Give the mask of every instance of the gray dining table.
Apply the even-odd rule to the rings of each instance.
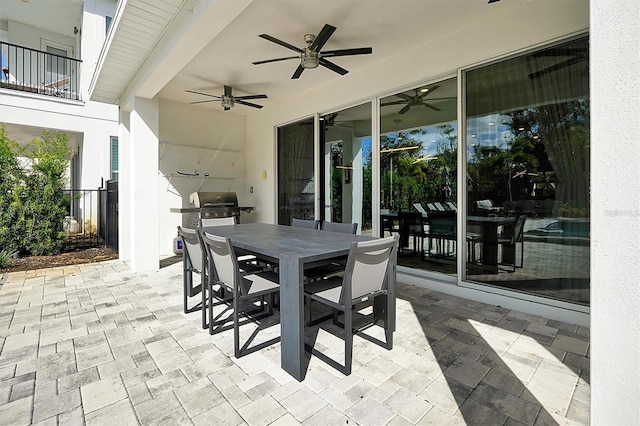
[[[307,229],[281,225],[258,223],[249,223],[236,225],[199,228],[199,231],[229,238],[234,248],[254,253],[259,256],[275,259],[279,266],[280,297],[281,349],[281,367],[296,379],[302,381],[306,372],[304,348],[304,270],[306,266],[348,255],[353,242],[376,239],[374,237]],[[391,314],[390,326],[395,330],[395,277],[389,277],[388,283]],[[383,317],[387,300],[377,298],[374,302],[374,315],[378,320]]]

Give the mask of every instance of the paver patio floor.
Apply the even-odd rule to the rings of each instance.
[[[7,274],[0,281],[0,424],[87,425],[223,424],[388,425],[423,424],[541,425],[589,423],[589,329],[471,301],[399,283],[394,348],[390,352],[359,336],[355,336],[353,373],[347,377],[314,356],[310,358],[305,380],[299,383],[280,368],[280,346],[277,342],[238,359],[233,357],[232,329],[211,336],[200,328],[200,312],[182,314],[182,266],[180,262],[151,273],[132,273],[122,261],[109,262]],[[307,342],[341,362],[343,345],[331,323],[308,329]],[[277,315],[258,327],[250,323],[242,328],[242,339],[254,346],[279,335]],[[380,338],[378,326],[365,331]]]

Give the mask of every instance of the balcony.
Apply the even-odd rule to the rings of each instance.
[[[2,66],[2,74],[0,78],[0,87],[2,88],[72,100],[81,100],[80,87],[80,75],[82,60],[70,58],[4,42],[0,42],[0,55]]]

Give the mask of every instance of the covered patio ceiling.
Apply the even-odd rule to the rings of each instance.
[[[92,91],[94,99],[101,93],[111,93],[99,100],[116,103],[129,87],[133,87],[135,75],[147,65],[144,89],[145,95],[186,104],[208,100],[207,96],[185,92],[189,90],[221,96],[225,85],[233,87],[234,96],[266,94],[269,98],[250,101],[268,107],[271,102],[283,102],[341,78],[349,78],[350,74],[342,76],[324,67],[305,70],[297,80],[291,78],[301,60],[295,59],[256,65],[251,62],[297,55],[294,51],[259,37],[260,33],[267,34],[299,48],[305,47],[304,34],[317,34],[326,23],[337,28],[322,50],[372,47],[373,54],[331,58],[332,62],[352,73],[390,60],[449,34],[488,19],[492,15],[516,13],[515,9],[527,4],[532,0],[506,0],[490,3],[485,0],[403,0],[399,2],[384,0],[325,0],[320,3],[313,0],[287,0],[267,1],[247,0],[232,5],[218,2],[202,2],[184,1],[181,6],[175,0],[170,2],[176,11],[174,17],[163,17],[169,24],[167,31],[156,31],[155,40],[145,40],[147,51],[137,53],[151,59],[153,49],[167,45],[172,36],[171,27],[185,21],[185,14],[198,14],[195,22],[190,22],[185,32],[176,31],[184,39],[198,40],[203,48],[183,48],[180,53],[170,49],[163,66],[145,64],[125,72],[118,69],[116,60],[103,60]],[[140,34],[124,30],[135,22],[126,20],[154,19],[154,11],[147,0],[129,0],[121,2],[121,7],[135,8],[137,14],[124,13],[117,17],[116,30],[111,36],[111,55],[127,55],[126,45],[140,40]],[[260,110],[237,104],[225,113],[246,115]],[[197,107],[223,111],[221,102],[197,103]],[[455,96],[456,85],[438,90],[438,97]],[[400,105],[385,110],[394,114]],[[558,0],[535,0],[551,4]],[[197,39],[190,32],[198,28]],[[399,71],[404,65],[397,63]]]

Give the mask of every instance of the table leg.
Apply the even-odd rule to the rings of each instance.
[[[484,228],[482,246],[482,263],[484,271],[491,273],[498,273],[498,258],[497,225],[492,223],[483,223]]]
[[[280,259],[279,269],[280,291],[280,312],[281,334],[281,367],[300,382],[304,377],[304,308],[303,265],[298,258],[286,257]]]

